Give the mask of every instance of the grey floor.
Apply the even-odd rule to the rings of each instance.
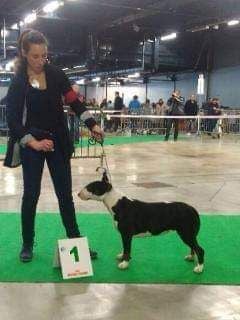
[[[151,285],[81,284],[27,284],[1,283],[0,288],[0,319],[54,319],[58,320],[93,319],[120,320],[131,319],[198,320],[240,320],[240,286]],[[114,186],[129,196],[148,201],[165,201],[178,200],[188,202],[194,206],[203,214],[240,214],[240,138],[224,138],[220,140],[215,140],[208,138],[191,138],[183,141],[174,142],[143,143],[127,145],[105,147]],[[77,197],[77,192],[88,182],[97,179],[99,175],[94,171],[99,164],[97,159],[87,160],[76,159],[72,161],[73,181],[73,191],[77,212],[107,212],[102,204],[97,202],[81,202]],[[22,188],[21,169],[1,168],[0,173],[1,182],[0,189],[0,212],[18,212],[20,207]],[[38,207],[39,212],[55,212],[59,210],[47,170],[45,170],[42,185],[42,191]],[[99,255],[103,254],[99,248]]]

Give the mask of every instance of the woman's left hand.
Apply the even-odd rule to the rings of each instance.
[[[92,138],[93,136],[96,140],[96,141],[100,143],[103,142],[104,137],[104,133],[102,129],[97,125],[95,125],[91,130]]]

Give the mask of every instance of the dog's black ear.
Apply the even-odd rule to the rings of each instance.
[[[112,185],[109,183],[107,183],[107,187],[106,191],[108,192],[112,190]]]
[[[105,170],[102,177],[102,181],[105,182],[109,183],[109,180],[106,172]]]

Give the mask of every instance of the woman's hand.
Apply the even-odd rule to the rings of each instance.
[[[95,125],[91,130],[92,137],[94,137],[95,138],[97,142],[102,143],[104,138],[104,133],[102,129],[97,125]]]
[[[54,145],[52,140],[47,139],[43,139],[39,141],[34,139],[28,142],[27,145],[28,146],[37,151],[39,151],[50,152],[54,150]]]

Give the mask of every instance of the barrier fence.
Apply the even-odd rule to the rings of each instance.
[[[165,134],[167,126],[177,123],[178,127],[179,133],[186,134],[194,134],[198,135],[205,134],[213,135],[216,134],[220,138],[224,134],[240,134],[240,115],[231,115],[207,116],[203,115],[191,116],[165,116],[143,115],[123,115],[125,114],[117,115],[107,115],[107,121],[111,121],[113,125],[109,126],[108,124],[105,124],[105,129],[108,130],[108,127],[113,127],[116,122],[115,129],[117,126],[117,131],[125,132],[129,134]]]
[[[138,135],[165,135],[167,126],[171,126],[177,124],[178,128],[179,134],[193,135],[198,136],[209,135],[215,138],[220,138],[226,135],[233,135],[235,136],[240,134],[240,114],[238,110],[232,110],[226,114],[215,116],[208,116],[201,114],[194,116],[175,116],[151,115],[131,114],[123,113],[112,110],[98,110],[89,110],[105,132],[107,136],[113,137],[117,135],[127,136]],[[100,158],[102,150],[98,144],[92,144],[89,131],[81,121],[70,111],[69,107],[65,107],[64,109],[70,133],[71,138],[75,145],[75,151],[73,157],[78,158]],[[6,118],[6,106],[0,105],[0,157],[3,158],[8,136],[8,130]]]

